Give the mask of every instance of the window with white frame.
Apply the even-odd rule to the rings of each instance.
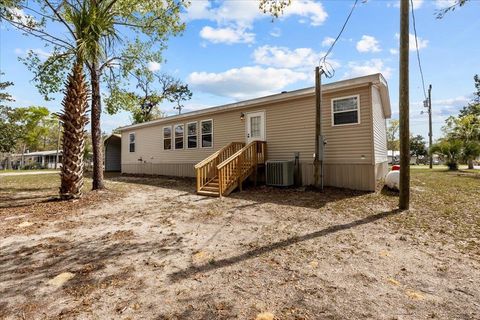
[[[130,133],[129,136],[129,152],[135,152],[135,133]]]
[[[201,147],[204,148],[212,147],[213,145],[213,120],[204,120],[202,121],[201,122]]]
[[[356,124],[360,123],[359,95],[354,96],[346,97],[332,99],[332,123],[334,126],[341,125]]]
[[[183,149],[184,147],[184,125],[182,124],[178,124],[174,126],[174,135],[175,141],[174,143],[175,149]]]
[[[164,150],[171,150],[172,146],[172,131],[171,126],[169,126],[163,128],[163,146]]]
[[[197,128],[197,122],[187,123],[187,148],[197,148],[197,137],[198,133]]]

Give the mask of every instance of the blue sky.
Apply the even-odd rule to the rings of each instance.
[[[193,92],[193,99],[185,103],[185,112],[245,99],[313,85],[314,75],[313,70],[342,25],[353,1],[326,1],[292,0],[292,4],[280,19],[272,20],[270,16],[260,13],[257,0],[211,1],[192,0],[192,5],[183,16],[187,23],[186,30],[182,36],[170,39],[162,64],[152,63],[151,67],[172,74],[188,83]],[[416,0],[415,6],[420,52],[426,84],[433,84],[432,99],[433,103],[434,137],[439,137],[442,124],[446,117],[457,112],[470,98],[473,91],[473,75],[480,72],[480,44],[478,40],[480,1],[472,1],[462,8],[448,14],[441,21],[435,18],[436,11],[449,4],[451,0]],[[335,81],[381,71],[388,80],[394,118],[398,117],[398,42],[399,14],[398,1],[371,0],[364,3],[360,1],[346,29],[329,58],[335,69],[335,76],[325,82]],[[16,100],[14,106],[45,105],[52,111],[59,111],[61,98],[46,103],[30,82],[32,75],[17,58],[29,50],[35,50],[48,56],[48,50],[36,39],[28,38],[15,31],[2,26],[0,30],[0,68],[5,74],[1,79],[15,82],[15,86],[11,91]],[[427,137],[427,115],[421,115],[423,94],[415,53],[411,51],[410,87],[411,99],[411,132]],[[124,112],[113,116],[102,114],[103,131],[108,132],[117,127],[130,123],[130,116]],[[169,114],[174,113],[171,105],[166,104],[161,108]]]

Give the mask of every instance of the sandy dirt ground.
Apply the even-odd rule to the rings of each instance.
[[[222,199],[195,195],[193,181],[158,178],[119,177],[113,183],[126,185],[126,192],[120,197],[111,197],[78,210],[51,212],[48,217],[35,215],[27,206],[22,214],[0,214],[0,318],[15,319],[254,319],[262,312],[279,319],[480,319],[480,262],[478,256],[460,250],[452,243],[436,240],[436,235],[399,227],[392,221],[406,214],[395,211],[393,203],[377,195],[328,188],[324,194],[288,189],[251,188]]]

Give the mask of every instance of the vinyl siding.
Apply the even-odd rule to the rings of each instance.
[[[138,173],[180,176],[194,176],[194,165],[230,142],[246,142],[246,120],[240,120],[241,113],[264,111],[265,115],[267,150],[267,159],[294,159],[294,152],[299,152],[302,169],[303,184],[311,184],[313,175],[313,157],[315,149],[315,94],[299,97],[293,100],[280,102],[266,102],[260,105],[217,112],[168,121],[149,126],[122,131],[122,173]],[[358,88],[326,93],[322,96],[322,129],[327,142],[325,153],[325,185],[364,190],[371,190],[375,180],[372,130],[372,109],[371,88],[368,83]],[[213,147],[177,150],[163,150],[163,129],[166,125],[172,127],[176,124],[185,124],[185,134],[188,122],[197,122],[200,131],[200,120],[213,119]],[[360,123],[352,125],[332,126],[332,98],[360,95]],[[129,153],[128,137],[134,131],[136,136],[135,152]],[[186,146],[186,135],[184,145]]]
[[[325,163],[369,164],[373,164],[372,143],[372,132],[371,128],[372,122],[371,95],[370,86],[367,85],[363,87],[340,92],[335,92],[335,94],[327,94],[322,97],[322,130],[327,142],[325,152]],[[360,123],[351,125],[333,126],[332,121],[332,99],[350,96],[360,94]]]
[[[373,122],[373,130],[374,138],[373,140],[374,146],[375,162],[376,164],[381,163],[388,161],[387,154],[387,149],[386,126],[386,121],[380,96],[379,89],[373,86],[372,89],[372,100]]]

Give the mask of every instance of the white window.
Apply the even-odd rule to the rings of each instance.
[[[164,150],[171,150],[172,146],[172,137],[171,126],[169,126],[163,128],[163,146]]]
[[[332,99],[332,125],[334,126],[343,125],[356,124],[360,123],[360,118],[359,95],[355,95],[357,96],[352,96]]]
[[[202,121],[201,122],[201,146],[202,148],[206,148],[213,147],[213,120],[204,120]]]
[[[174,142],[175,149],[183,149],[184,147],[184,125],[182,124],[178,124],[174,126],[175,144]]]
[[[129,152],[135,152],[135,133],[130,133],[129,136]]]
[[[197,126],[197,122],[187,123],[187,148],[197,148],[197,144],[198,138],[197,140],[198,133]]]

